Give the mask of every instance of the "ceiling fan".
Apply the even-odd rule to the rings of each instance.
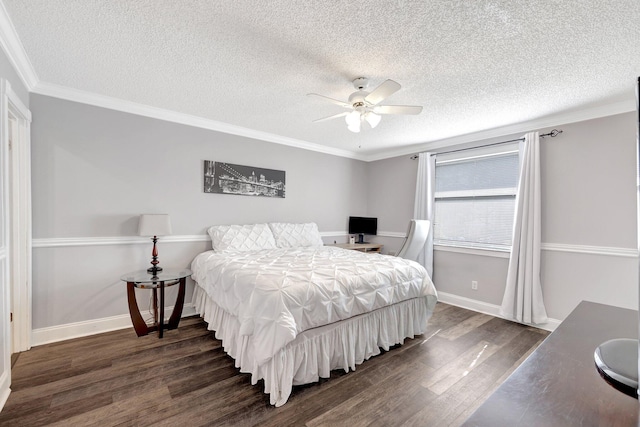
[[[353,85],[358,90],[350,95],[347,102],[341,101],[321,95],[313,93],[307,94],[310,96],[316,96],[348,109],[349,111],[318,119],[313,122],[319,122],[336,118],[344,117],[350,131],[358,133],[361,129],[374,128],[378,125],[381,119],[381,115],[388,114],[395,114],[414,115],[419,114],[422,110],[422,106],[388,105],[378,105],[383,101],[401,88],[400,84],[392,80],[387,80],[370,92],[366,91],[369,81],[364,77],[360,77],[353,80]]]

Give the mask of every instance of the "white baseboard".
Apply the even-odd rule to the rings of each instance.
[[[117,316],[36,329],[32,330],[31,341],[31,345],[36,346],[117,330],[128,328],[132,327],[130,316],[128,314]],[[438,293],[439,301],[489,315],[502,318],[503,317],[499,314],[500,306],[440,291]],[[551,319],[545,324],[532,326],[551,331],[555,330],[562,321],[555,319]],[[192,316],[197,314],[195,307],[191,304],[185,304],[183,310],[182,317]],[[166,312],[171,312],[172,307],[168,307]],[[3,396],[0,394],[0,402]],[[3,392],[0,387],[0,393]]]
[[[11,370],[5,370],[0,377],[0,413],[11,393],[11,389],[9,388],[11,385]]]
[[[0,378],[0,410],[1,412],[11,392],[10,387],[10,371],[5,371]]]
[[[500,318],[505,318],[500,315],[500,306],[448,293],[438,291],[438,300],[444,303],[456,306]],[[546,324],[527,324],[527,325],[550,331],[554,331],[558,327],[561,322],[560,320],[550,318]]]
[[[0,412],[1,412],[11,392],[10,388],[7,387],[6,389],[1,389],[0,392]]]
[[[36,329],[33,330],[31,336],[31,345],[36,346],[102,333],[128,328],[133,328],[129,314],[104,318],[49,327]],[[185,303],[183,309],[182,317],[192,316],[197,314],[194,306],[190,303]],[[171,313],[172,307],[167,307],[165,312]]]

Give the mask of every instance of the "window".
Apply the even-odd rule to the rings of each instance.
[[[434,229],[434,244],[437,245],[510,251],[518,176],[519,160],[517,145],[510,144],[506,146],[493,147],[443,155],[439,155],[436,163]]]

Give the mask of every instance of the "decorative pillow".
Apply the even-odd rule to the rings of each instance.
[[[267,249],[275,249],[276,245],[273,234],[267,224],[253,224],[251,225],[223,225],[213,226],[208,229],[208,233],[211,237],[213,249],[217,252],[238,251],[249,251]]]
[[[293,224],[295,223],[268,223],[273,233],[277,247],[280,248],[303,247],[318,246],[323,246],[324,244],[321,238],[317,225],[313,223]]]

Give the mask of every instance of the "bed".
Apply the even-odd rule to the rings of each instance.
[[[213,226],[209,228],[213,250],[198,254],[191,264],[195,284],[193,304],[242,373],[250,373],[252,385],[264,379],[264,391],[270,395],[270,404],[277,406],[284,405],[291,394],[292,386],[316,382],[321,378],[328,378],[332,369],[355,370],[357,365],[394,345],[424,332],[438,297],[433,284],[424,267],[415,262],[392,256],[347,250],[332,246],[324,246],[316,224],[269,223],[265,224]]]

